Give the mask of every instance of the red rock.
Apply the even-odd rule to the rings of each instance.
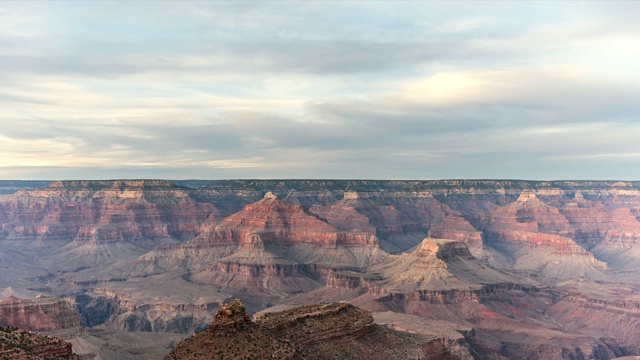
[[[540,201],[533,192],[524,191],[517,201],[504,207],[494,208],[491,213],[490,222],[484,233],[490,245],[514,259],[516,269],[540,271],[545,276],[553,278],[568,278],[584,276],[599,279],[605,278],[601,271],[606,265],[596,260],[592,254],[579,245],[569,236],[573,236],[574,232],[568,220],[562,215],[558,209]]]
[[[53,183],[48,189],[18,191],[1,205],[4,214],[1,225],[7,240],[35,240],[48,242],[55,241],[67,243],[73,240],[80,241],[135,241],[142,238],[154,241],[158,243],[187,240],[200,233],[205,222],[216,210],[213,205],[205,203],[197,203],[189,197],[188,193],[166,181],[146,181],[115,181],[61,182]]]
[[[60,338],[46,336],[29,331],[25,331],[14,327],[0,327],[0,358],[8,360],[26,360],[30,359],[57,360],[80,360],[79,356],[73,353],[71,344],[65,342]]]
[[[435,225],[428,233],[429,237],[440,239],[449,239],[464,242],[475,257],[481,258],[483,254],[483,247],[482,232],[476,230],[468,221],[461,217],[450,213],[440,224]]]
[[[376,234],[376,230],[374,226],[370,224],[369,220],[366,216],[361,214],[352,206],[339,205],[316,206],[312,206],[309,210],[327,221],[328,223],[341,230],[346,231],[366,232],[374,235]]]
[[[13,296],[9,296],[0,302],[0,326],[13,326],[32,331],[44,331],[51,332],[62,331],[73,332],[80,330],[80,321],[79,316],[75,308],[65,300],[52,297],[42,297],[34,299],[20,299]]]
[[[243,210],[226,218],[213,229],[209,229],[189,243],[194,246],[235,244],[241,245],[250,238],[249,234],[258,234],[264,244],[290,245],[302,243],[309,243],[322,246],[339,245],[367,245],[376,243],[375,237],[366,233],[344,233],[313,215],[305,211],[301,205],[285,203],[279,200],[271,193],[267,193],[264,199],[256,203],[247,205]]]
[[[208,330],[213,333],[220,332],[229,333],[232,331],[236,331],[251,325],[252,323],[245,307],[239,299],[233,301],[220,307],[214,319],[214,323]]]

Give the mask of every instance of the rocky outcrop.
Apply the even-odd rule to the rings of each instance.
[[[264,314],[252,322],[239,299],[221,307],[212,326],[209,330],[194,335],[180,343],[165,359],[207,359],[230,358],[238,359],[253,358],[304,359],[308,358],[321,359],[439,359],[456,359],[440,339],[427,339],[420,336],[397,332],[375,324],[370,313],[343,302],[304,306],[281,312]]]
[[[46,336],[29,331],[25,331],[12,326],[6,327],[0,326],[0,358],[10,360],[80,360],[79,356],[73,353],[72,349],[72,345],[59,338]]]
[[[214,320],[213,325],[211,325],[208,331],[214,334],[221,335],[228,334],[246,329],[252,325],[251,319],[244,305],[240,300],[237,299],[229,303],[223,305],[219,308]]]
[[[12,326],[31,331],[37,331],[51,333],[56,333],[69,334],[80,330],[80,319],[75,307],[63,299],[51,297],[39,297],[35,299],[20,299],[13,296],[9,296],[0,302],[0,326]]]

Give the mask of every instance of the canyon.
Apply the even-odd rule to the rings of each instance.
[[[307,313],[329,312],[312,321],[314,329],[324,321],[342,322],[357,318],[362,324],[345,342],[330,346],[334,334],[312,347],[288,339],[287,347],[272,349],[292,358],[326,352],[329,347],[367,351],[393,358],[372,339],[392,337],[399,344],[408,341],[404,354],[425,355],[426,346],[461,359],[609,359],[640,354],[640,182],[574,181],[447,180],[427,181],[309,180],[225,180],[215,181],[115,180],[111,181],[0,182],[0,324],[65,337],[83,358],[141,358],[133,349],[135,342],[148,344],[149,353],[162,357],[190,333],[191,348],[218,342],[219,311],[235,299],[242,300],[242,318],[254,313],[254,320],[240,321],[253,338],[272,342],[275,335],[304,342],[304,325],[290,319],[310,319]],[[294,333],[278,333],[278,328],[295,328]],[[111,341],[120,345],[110,348],[99,345]],[[436,339],[429,347],[422,340]]]

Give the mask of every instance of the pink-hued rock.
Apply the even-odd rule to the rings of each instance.
[[[482,232],[475,229],[470,222],[460,216],[454,214],[450,214],[440,223],[431,228],[428,234],[430,238],[445,239],[449,239],[459,241],[465,243],[471,252],[476,257],[481,258],[483,254],[483,247]]]
[[[592,254],[578,244],[571,238],[575,232],[568,221],[557,208],[546,204],[539,200],[533,192],[524,191],[516,201],[504,207],[493,208],[490,215],[490,222],[484,232],[490,245],[511,257],[515,262],[516,269],[540,271],[544,275],[555,278],[569,278],[577,276],[586,276],[596,278],[604,277],[600,271],[607,266],[596,260]]]
[[[158,244],[189,240],[200,233],[208,219],[217,211],[212,204],[195,202],[185,190],[174,186],[166,181],[132,181],[56,182],[46,189],[36,190],[21,190],[10,196],[8,200],[0,204],[0,208],[3,215],[0,219],[4,240],[52,242],[68,243],[72,241],[83,242],[94,240],[100,242],[117,242],[126,241],[135,242],[144,239]]]
[[[189,244],[195,246],[232,244],[241,245],[252,238],[248,234],[257,234],[264,244],[291,245],[302,243],[309,243],[321,246],[350,245],[367,245],[376,243],[375,235],[366,233],[343,232],[317,217],[305,211],[301,205],[284,203],[271,193],[267,193],[261,201],[248,205],[241,211],[228,217],[214,227],[208,229]]]
[[[74,306],[63,299],[51,297],[39,297],[35,299],[22,299],[12,296],[10,296],[0,301],[0,326],[14,326],[25,330],[36,331],[54,332],[63,331],[75,331],[80,329],[80,318]]]

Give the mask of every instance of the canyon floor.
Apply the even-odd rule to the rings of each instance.
[[[313,304],[345,301],[371,313],[373,321],[388,331],[402,331],[440,340],[456,358],[495,359],[607,359],[640,355],[640,182],[568,181],[551,182],[490,180],[395,181],[301,180],[240,180],[212,181],[115,180],[109,181],[17,182],[0,183],[0,324],[64,337],[83,358],[109,359],[162,358],[192,333],[209,329],[221,305],[238,298],[256,319],[265,314]]]

